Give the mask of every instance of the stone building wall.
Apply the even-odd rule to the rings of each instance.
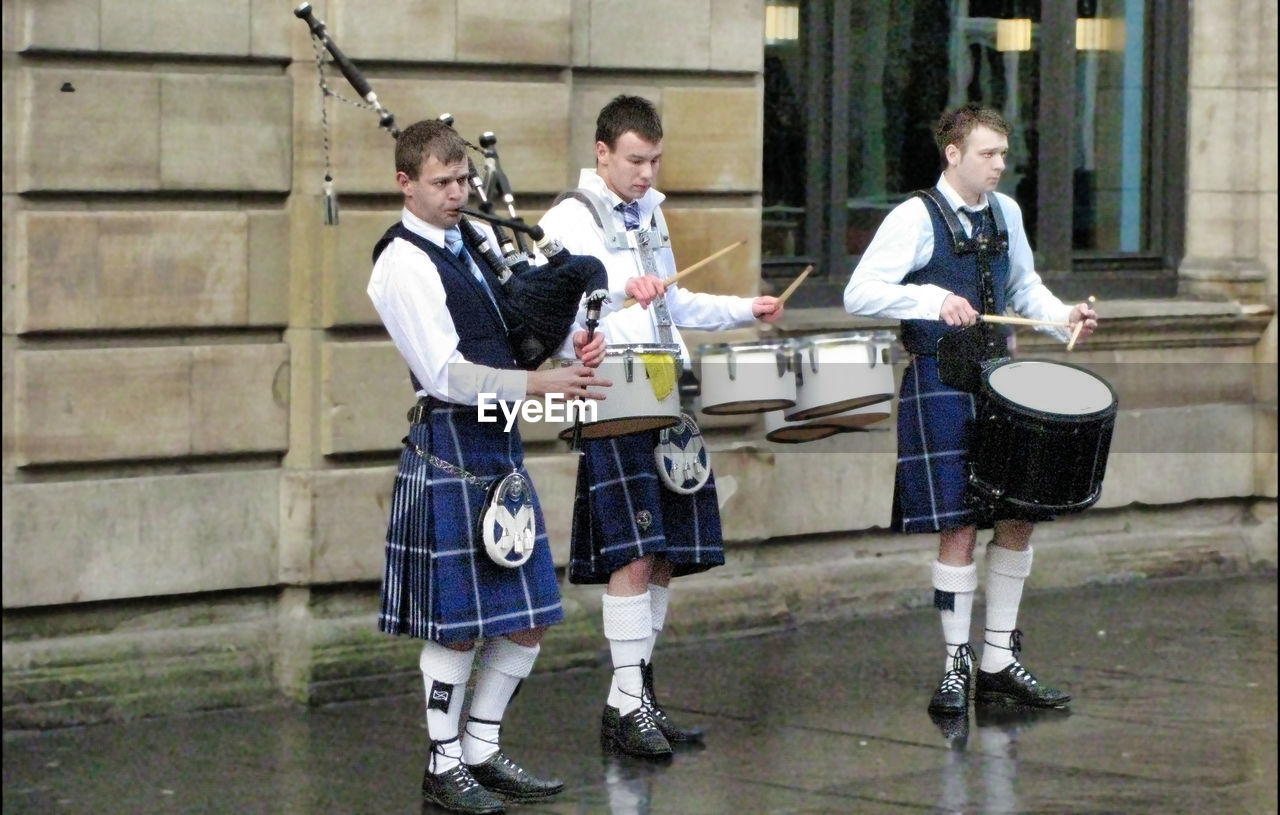
[[[411,386],[365,295],[369,248],[398,212],[389,138],[370,111],[329,103],[328,151],[342,208],[338,226],[323,226],[321,189],[326,163],[315,55],[305,27],[284,0],[242,0],[212,4],[168,0],[5,0],[3,36],[3,500],[4,704],[6,727],[45,725],[291,699],[310,703],[412,689],[413,645],[372,631],[388,499]],[[1045,583],[1176,572],[1178,562],[1272,569],[1275,494],[1276,10],[1256,0],[1212,0],[1194,5],[1185,299],[1108,305],[1115,324],[1078,361],[1112,366],[1125,383],[1124,431],[1099,509],[1046,535],[1047,559],[1079,564]],[[401,126],[448,112],[468,139],[491,130],[529,221],[591,161],[595,111],[616,92],[641,93],[658,103],[666,129],[662,183],[678,262],[686,264],[740,238],[749,243],[700,278],[706,290],[753,295],[759,287],[763,4],[754,0],[655,0],[641,5],[583,0],[445,0],[434,2],[329,0],[312,5]],[[765,443],[758,419],[708,421],[722,496],[731,563],[699,579],[674,637],[748,629],[920,602],[930,543],[885,535],[894,450],[892,432],[853,434],[791,449]],[[558,564],[565,564],[575,461],[546,427],[526,426],[530,468],[542,497]],[[594,661],[600,648],[597,593],[566,587],[567,622],[550,637],[542,667]],[[1191,557],[1151,530],[1184,520],[1188,501],[1211,506]],[[781,333],[848,329],[848,317],[814,312],[790,314]],[[1190,362],[1196,376],[1180,384],[1169,365]],[[355,95],[331,66],[328,81],[343,96]]]

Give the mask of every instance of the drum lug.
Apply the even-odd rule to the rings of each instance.
[[[633,371],[634,369],[634,355],[631,349],[627,349],[623,358],[625,379],[629,383],[633,381],[634,377]]]
[[[727,371],[730,381],[736,381],[736,358],[733,347],[729,347],[727,354]]]

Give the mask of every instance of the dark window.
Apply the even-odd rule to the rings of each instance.
[[[836,306],[850,272],[886,213],[917,189],[933,185],[942,167],[932,139],[932,125],[943,109],[973,100],[1000,110],[1012,124],[1009,165],[999,189],[1020,202],[1041,275],[1063,298],[1172,296],[1181,252],[1188,4],[1136,0],[768,0],[766,8],[764,170],[762,249],[765,277],[787,278],[811,262],[818,268],[792,304]]]

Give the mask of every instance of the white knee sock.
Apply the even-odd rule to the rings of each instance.
[[[650,654],[652,635],[651,595],[647,592],[639,596],[621,597],[605,594],[602,599],[603,629],[609,642],[614,670],[608,701],[609,705],[617,708],[622,716],[640,708],[643,685],[640,664]]]
[[[1033,555],[1031,546],[1023,551],[1016,551],[990,544],[986,548],[987,572],[986,599],[986,628],[980,668],[985,672],[998,672],[1015,661],[1011,645],[1012,632],[1016,629],[1017,619],[1024,583],[1030,573]]]
[[[433,743],[433,753],[431,759],[431,773],[447,772],[461,761],[462,752],[458,739],[460,715],[476,650],[458,651],[432,641],[425,641],[420,658],[420,668],[423,674],[427,705],[426,720],[429,737]]]
[[[650,583],[648,587],[651,600],[652,630],[652,635],[650,639],[645,661],[652,662],[653,651],[656,646],[656,641],[664,627],[668,609],[670,593],[668,588]]]
[[[462,739],[463,761],[470,765],[480,764],[499,751],[500,722],[507,706],[522,680],[529,675],[540,650],[539,646],[523,646],[505,637],[497,637],[487,641],[481,651],[480,658],[481,666],[473,691],[471,705]]]
[[[959,648],[969,642],[973,601],[977,585],[977,569],[974,563],[963,566],[951,566],[936,560],[932,565],[932,583],[935,590],[935,607],[939,609],[947,655],[944,672],[952,670],[953,660]]]

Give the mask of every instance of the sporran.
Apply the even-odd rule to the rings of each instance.
[[[658,474],[664,486],[677,494],[694,494],[706,484],[710,476],[709,454],[703,442],[702,435],[694,420],[689,415],[681,413],[679,424],[659,431],[659,439],[654,451]]]

